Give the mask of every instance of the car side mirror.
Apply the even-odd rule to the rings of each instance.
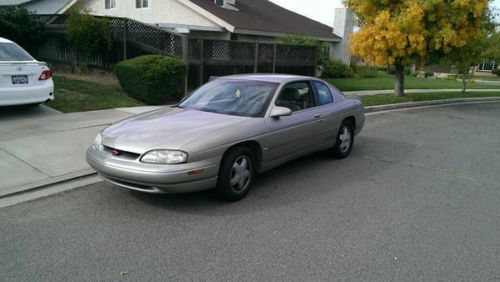
[[[289,116],[292,114],[292,110],[288,108],[285,107],[275,106],[272,110],[270,114],[270,117],[274,118],[278,118],[284,116]]]

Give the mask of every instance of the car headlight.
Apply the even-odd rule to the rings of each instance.
[[[92,145],[94,148],[95,149],[101,151],[105,148],[104,147],[102,144],[102,137],[101,133],[98,133],[94,141],[94,144]]]
[[[147,153],[141,158],[141,162],[155,164],[179,164],[187,162],[188,155],[185,152],[176,150],[154,150]]]

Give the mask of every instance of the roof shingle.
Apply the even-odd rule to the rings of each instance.
[[[214,0],[189,0],[193,3],[235,27],[236,29],[245,30],[270,32],[277,33],[302,35],[333,40],[341,38],[333,33],[333,28],[288,10],[267,0],[236,0],[236,7],[239,11],[230,10],[217,5]]]

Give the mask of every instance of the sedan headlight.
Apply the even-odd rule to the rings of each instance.
[[[92,146],[97,150],[102,151],[104,148],[102,144],[102,137],[101,133],[98,133],[94,141],[94,144]]]
[[[188,154],[182,151],[172,150],[154,150],[147,153],[141,158],[141,162],[155,164],[179,164],[187,162]]]

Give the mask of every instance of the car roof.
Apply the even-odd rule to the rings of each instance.
[[[270,82],[279,83],[296,80],[309,80],[314,79],[316,78],[305,76],[285,74],[241,74],[239,75],[233,75],[220,77],[217,79],[229,79],[250,80],[254,80]]]
[[[13,43],[13,42],[5,38],[0,37],[0,43]]]

